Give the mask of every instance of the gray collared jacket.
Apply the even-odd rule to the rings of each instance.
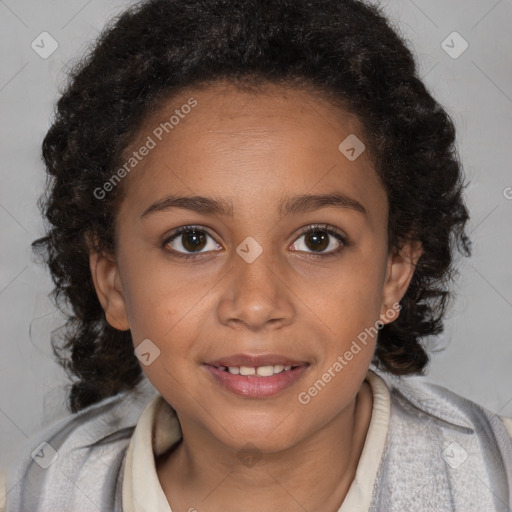
[[[417,380],[393,378],[379,373],[390,389],[391,401],[390,421],[384,450],[378,470],[369,512],[449,512],[512,512],[512,440],[499,417],[482,407],[442,387]],[[137,421],[145,407],[155,395],[156,391],[145,378],[134,391],[123,393],[103,401],[60,421],[29,440],[14,466],[8,469],[6,512],[122,512],[121,497],[124,462],[129,442]]]

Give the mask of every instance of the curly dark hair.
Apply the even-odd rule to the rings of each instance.
[[[130,331],[120,332],[108,324],[94,288],[89,268],[90,234],[94,235],[96,250],[115,251],[115,215],[124,190],[119,185],[101,201],[93,193],[111,177],[147,116],[174,93],[225,79],[237,84],[280,83],[293,87],[305,86],[356,115],[362,123],[367,151],[386,190],[389,203],[388,238],[390,248],[398,250],[406,240],[419,240],[424,248],[408,290],[402,300],[400,317],[379,330],[374,365],[395,375],[423,373],[430,359],[423,345],[425,337],[441,334],[450,292],[449,285],[456,273],[455,249],[468,257],[472,250],[465,230],[468,214],[462,195],[465,185],[455,145],[455,127],[449,115],[430,94],[418,75],[412,52],[379,8],[356,0],[149,0],[134,5],[110,21],[86,55],[73,62],[65,89],[57,103],[52,124],[41,147],[49,178],[46,196],[40,199],[40,206],[48,222],[46,236],[33,243],[34,249],[42,254],[56,284],[51,296],[67,316],[63,346],[52,337],[52,346],[58,361],[74,379],[68,397],[68,408],[74,413],[107,397],[134,388],[144,375],[134,352]]]

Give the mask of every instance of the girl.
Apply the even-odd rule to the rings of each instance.
[[[446,389],[403,378],[424,372],[429,360],[423,338],[441,333],[456,251],[470,255],[461,166],[456,156],[454,124],[418,78],[413,56],[377,8],[354,0],[235,0],[150,0],[131,7],[102,33],[90,54],[74,69],[42,147],[51,181],[43,211],[49,223],[47,235],[33,244],[44,253],[55,282],[57,299],[71,307],[66,343],[58,357],[75,379],[68,399],[72,415],[35,436],[7,474],[6,512],[86,511],[294,511],[509,510],[512,505],[512,444],[503,419]]]

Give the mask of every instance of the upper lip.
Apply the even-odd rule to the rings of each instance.
[[[225,356],[213,361],[209,361],[204,364],[218,367],[222,366],[229,367],[229,366],[236,367],[242,366],[251,367],[278,365],[288,365],[292,366],[303,365],[301,366],[308,365],[308,363],[304,361],[298,361],[286,356],[275,354],[263,354],[259,355],[245,354],[235,354],[237,355]]]

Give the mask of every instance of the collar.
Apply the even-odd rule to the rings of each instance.
[[[393,400],[399,403],[402,408],[410,411],[420,419],[433,419],[452,430],[467,434],[474,433],[472,417],[467,416],[478,412],[474,409],[481,409],[478,405],[472,403],[465,398],[456,394],[445,387],[428,382],[424,376],[414,376],[402,377],[389,374],[382,374],[381,376],[388,386]]]
[[[123,511],[128,512],[172,512],[166,497],[160,484],[156,470],[155,457],[166,451],[181,439],[182,431],[175,411],[159,393],[149,404],[140,417],[130,442],[125,461],[122,490]],[[368,370],[366,378],[372,389],[373,400],[372,415],[367,435],[354,480],[341,507],[338,512],[367,512],[370,505],[373,488],[385,444],[390,412],[390,394],[384,380],[372,370]]]

